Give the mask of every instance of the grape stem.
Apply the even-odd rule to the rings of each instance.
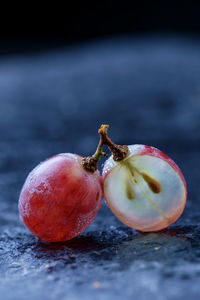
[[[113,155],[113,160],[116,161],[120,161],[126,157],[128,153],[128,148],[126,145],[120,146],[122,145],[117,145],[108,137],[107,132],[109,128],[109,125],[101,125],[100,129],[98,131],[100,138],[96,151],[93,156],[84,157],[82,160],[82,165],[84,169],[88,171],[94,173],[97,169],[99,159],[100,161],[101,156],[106,156],[107,158],[107,155],[102,149],[104,145],[107,145],[109,149]]]

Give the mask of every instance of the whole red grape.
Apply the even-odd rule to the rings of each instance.
[[[59,154],[41,163],[28,175],[21,192],[19,200],[19,210],[20,216],[24,224],[32,233],[43,241],[52,242],[56,242],[65,241],[73,238],[82,233],[92,222],[95,218],[97,213],[101,206],[101,201],[103,196],[102,189],[101,178],[98,170],[88,171],[83,166],[83,158],[78,155],[67,153]]]

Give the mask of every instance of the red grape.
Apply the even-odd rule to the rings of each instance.
[[[98,170],[91,172],[86,170],[82,165],[83,158],[77,155],[68,153],[59,154],[41,163],[30,173],[25,182],[20,195],[19,204],[19,211],[21,219],[28,229],[36,236],[45,241],[52,242],[66,241],[75,237],[84,231],[92,222],[95,218],[97,213],[101,206],[101,201],[103,196],[102,189],[101,178]]]
[[[185,207],[187,195],[186,183],[182,173],[179,168],[172,159],[159,150],[153,147],[144,145],[140,145],[120,146],[116,145],[108,138],[107,133],[108,126],[104,125],[99,131],[105,144],[108,146],[113,154],[105,163],[103,170],[104,190],[104,194],[107,205],[119,220],[128,226],[141,231],[157,231],[166,228],[177,220],[181,215]]]

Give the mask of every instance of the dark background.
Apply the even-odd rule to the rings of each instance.
[[[22,6],[13,4],[11,7],[4,9],[4,3],[2,6],[0,23],[1,53],[5,54],[31,51],[65,45],[88,41],[94,39],[124,35],[140,35],[158,32],[162,35],[168,33],[173,34],[178,33],[191,35],[198,34],[200,30],[199,13],[199,6],[197,1],[152,1],[142,1],[126,1],[126,3],[115,3],[103,2],[94,4],[85,2],[74,2],[57,5],[48,3],[48,5],[37,4],[29,1],[29,5],[23,4]]]
[[[140,1],[117,4],[100,3],[93,6],[76,3],[72,6],[62,7],[54,3],[45,7],[29,3],[21,8],[11,5],[8,11],[1,8],[0,29],[0,293],[6,299],[33,299],[133,299],[182,299],[186,298],[199,299],[200,257],[199,247],[200,241],[199,209],[200,123],[200,32],[199,9],[195,2]],[[57,153],[66,152],[88,155],[94,153],[98,140],[97,130],[102,123],[110,124],[110,135],[116,143],[125,144],[141,143],[158,147],[175,160],[182,170],[187,182],[188,190],[188,200],[183,216],[169,228],[161,232],[144,234],[130,229],[122,224],[113,216],[104,203],[94,223],[80,236],[69,242],[58,244],[45,244],[33,237],[19,221],[17,205],[20,190],[27,175],[39,162]]]

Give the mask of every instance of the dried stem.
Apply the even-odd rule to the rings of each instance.
[[[126,157],[128,153],[128,147],[126,145],[120,146],[122,145],[117,145],[108,137],[107,133],[109,126],[110,125],[102,125],[98,131],[103,140],[103,144],[108,146],[109,150],[112,152],[113,156],[113,160],[118,161],[120,161]]]
[[[101,156],[107,156],[107,154],[106,153],[102,151],[103,145],[107,145],[109,149],[112,153],[113,155],[113,159],[116,161],[120,161],[126,157],[128,153],[128,147],[124,145],[124,146],[117,145],[111,141],[112,140],[108,137],[107,133],[109,126],[110,125],[101,125],[100,129],[98,131],[100,138],[96,151],[93,156],[84,157],[82,160],[82,164],[84,169],[88,171],[94,173],[97,169],[98,161],[100,160]]]

